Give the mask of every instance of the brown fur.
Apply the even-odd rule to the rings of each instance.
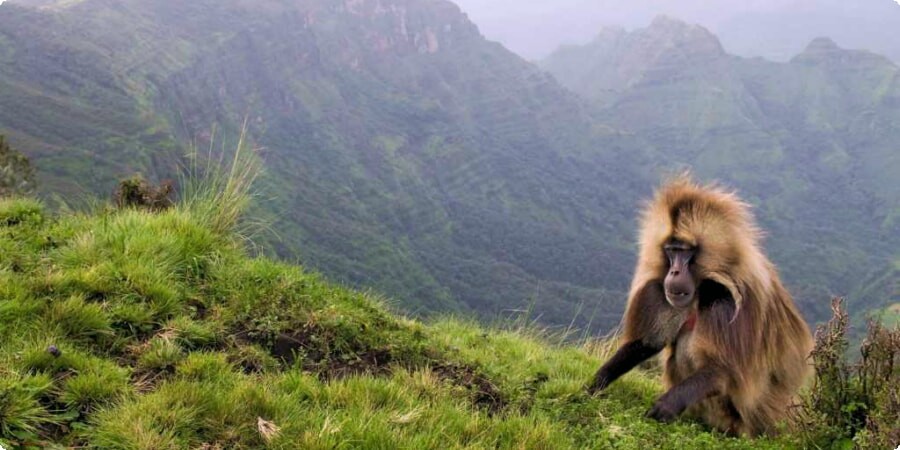
[[[682,412],[671,407],[681,401],[689,412],[722,431],[753,436],[773,432],[776,424],[786,417],[793,398],[811,371],[807,359],[813,345],[810,332],[781,281],[774,266],[761,251],[759,243],[760,234],[746,204],[733,194],[714,186],[699,186],[683,175],[663,186],[645,208],[642,220],[639,257],[624,319],[624,342],[642,342],[655,350],[663,348],[664,382],[668,392],[651,412],[651,417],[659,416],[658,408],[672,409],[674,416]],[[690,308],[682,311],[673,307],[664,299],[662,282],[668,270],[668,260],[661,248],[672,237],[697,248],[692,271],[698,280],[710,280],[718,284],[700,282],[695,300]],[[601,368],[594,389],[601,389],[615,378]],[[696,324],[691,331],[684,325],[691,313],[697,316]],[[694,376],[691,387],[675,388]]]

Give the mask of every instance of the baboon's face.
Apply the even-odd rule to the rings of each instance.
[[[663,246],[668,260],[668,270],[664,282],[665,295],[668,302],[676,308],[684,308],[690,306],[694,298],[697,284],[692,271],[692,260],[696,252],[695,248],[683,242],[673,239]]]

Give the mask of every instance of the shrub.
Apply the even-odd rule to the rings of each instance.
[[[140,175],[136,175],[120,182],[114,194],[114,201],[117,207],[121,208],[132,207],[146,209],[152,211],[159,211],[167,209],[173,206],[173,201],[171,197],[174,192],[174,187],[172,181],[168,180],[162,181],[158,186],[154,187]]]
[[[869,322],[867,336],[860,347],[861,358],[855,362],[847,361],[849,319],[841,298],[832,301],[833,318],[827,323],[819,326],[816,331],[816,346],[811,356],[815,367],[816,379],[809,393],[805,396],[798,420],[804,440],[816,446],[849,447],[855,445],[861,448],[893,448],[900,444],[900,326],[890,330],[873,321]]]
[[[860,377],[862,383],[861,390],[869,405],[865,428],[857,440],[862,448],[895,448],[900,445],[900,326],[895,325],[893,329],[887,329],[876,322],[870,322],[867,337],[861,347],[862,358],[859,369]]]
[[[0,135],[0,197],[27,194],[33,191],[35,187],[35,171],[30,161],[26,156],[9,146],[4,136]]]

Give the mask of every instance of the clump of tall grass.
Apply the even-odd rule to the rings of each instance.
[[[252,187],[263,170],[261,161],[249,146],[245,123],[232,154],[223,147],[221,151],[215,151],[215,144],[211,143],[206,155],[201,155],[195,150],[189,153],[187,166],[180,177],[181,193],[177,207],[189,212],[212,231],[221,234],[235,234],[239,236],[246,236],[250,230],[251,222],[242,219],[243,214],[251,204],[254,195]]]

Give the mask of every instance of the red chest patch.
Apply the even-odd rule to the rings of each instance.
[[[689,332],[693,331],[696,325],[698,314],[696,311],[692,311],[682,326],[682,332]]]

